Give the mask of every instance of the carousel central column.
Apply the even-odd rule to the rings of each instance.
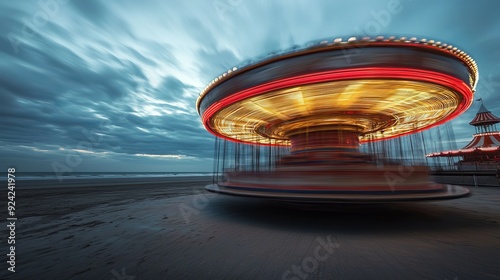
[[[321,150],[343,150],[347,149],[351,151],[358,151],[360,146],[358,133],[353,131],[332,130],[330,131],[319,131],[302,133],[298,134],[290,135],[291,145],[291,153],[297,153]]]

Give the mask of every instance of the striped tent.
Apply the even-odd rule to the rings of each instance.
[[[475,117],[469,124],[474,126],[478,126],[495,124],[500,122],[500,118],[497,117],[490,112],[484,105],[485,104],[481,104],[481,106],[477,113]]]
[[[466,145],[463,149],[470,149],[488,147],[499,147],[500,145],[500,132],[490,132],[492,133],[488,133],[476,134],[470,143]]]

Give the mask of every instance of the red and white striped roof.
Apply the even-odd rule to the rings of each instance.
[[[481,106],[473,120],[469,123],[470,125],[477,126],[493,124],[498,123],[500,122],[500,118],[499,118],[494,115],[482,104],[481,105]]]
[[[465,154],[475,153],[479,152],[489,154],[498,154],[500,151],[500,132],[491,132],[487,133],[483,133],[475,134],[473,140],[467,145],[463,149],[447,151],[432,153],[425,156],[429,157],[448,157],[461,156]]]
[[[492,132],[490,133],[485,133],[475,134],[474,137],[470,143],[466,145],[463,149],[473,149],[478,148],[495,147],[499,147],[500,145],[500,132]]]

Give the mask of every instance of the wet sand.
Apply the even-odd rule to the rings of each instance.
[[[66,182],[66,186],[27,182],[17,188],[16,259],[16,273],[8,272],[5,261],[0,277],[4,279],[271,279],[500,279],[500,188],[488,187],[472,188],[473,196],[456,200],[369,206],[332,206],[322,209],[284,205],[256,199],[247,199],[208,193],[203,190],[204,185],[211,183],[211,178],[191,178],[145,179],[133,182],[111,180],[85,183]],[[7,253],[7,232],[3,230],[0,236],[4,258]],[[2,197],[1,203],[6,206],[6,200]]]

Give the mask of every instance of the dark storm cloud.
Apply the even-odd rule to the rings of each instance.
[[[117,149],[134,154],[172,155],[184,155],[192,157],[210,157],[212,154],[212,137],[201,129],[200,122],[194,107],[194,98],[186,103],[186,93],[193,90],[193,87],[184,83],[172,76],[167,76],[163,80],[160,86],[151,92],[151,96],[162,102],[158,107],[169,110],[183,110],[185,113],[179,113],[167,114],[159,116],[153,116],[146,118],[131,114],[127,115],[125,120],[121,120],[120,127],[114,128],[113,133],[108,136],[104,144],[108,150],[112,150]],[[185,108],[181,108],[180,105],[185,105]]]
[[[211,137],[202,132],[194,108],[180,108],[187,113],[150,117],[133,114],[139,108],[131,104],[141,88],[144,95],[170,103],[157,106],[175,110],[181,104],[191,107],[195,97],[186,102],[186,92],[198,90],[171,76],[166,77],[157,89],[148,88],[147,78],[137,63],[156,67],[161,63],[147,52],[142,52],[129,45],[121,45],[121,58],[114,51],[115,43],[99,37],[93,38],[87,37],[52,21],[48,23],[33,36],[23,36],[21,19],[31,16],[29,11],[13,8],[6,9],[0,19],[4,26],[9,26],[19,43],[19,52],[15,52],[9,33],[0,34],[0,44],[3,69],[0,79],[0,90],[3,100],[0,104],[1,130],[8,132],[2,135],[1,142],[3,146],[2,157],[16,163],[15,158],[41,163],[46,167],[38,167],[46,170],[52,161],[63,160],[69,150],[78,148],[79,143],[90,143],[90,152],[110,154],[117,158],[128,155],[132,161],[137,161],[136,154],[159,155],[177,155],[199,158],[211,157]],[[71,16],[75,18],[84,18],[102,28],[111,25],[128,25],[118,23],[116,18],[109,22],[109,10],[99,1],[71,3],[76,12]],[[179,63],[168,49],[168,45],[151,41],[150,48],[157,53],[159,58],[171,65]],[[75,46],[73,40],[76,36],[91,43],[83,50]],[[98,132],[100,141],[90,141],[88,136],[95,137]]]
[[[79,141],[85,141],[86,137],[81,131],[97,129],[102,121],[95,114],[101,114],[102,118],[119,119],[131,111],[123,99],[136,91],[140,83],[146,79],[140,68],[133,61],[121,59],[110,53],[91,48],[86,49],[86,55],[100,62],[98,67],[91,67],[86,58],[76,53],[68,45],[54,40],[50,31],[56,29],[58,34],[65,38],[71,38],[70,31],[65,31],[64,27],[51,23],[35,37],[23,43],[19,52],[13,56],[9,39],[4,32],[0,38],[4,63],[9,65],[8,71],[2,71],[0,78],[0,92],[4,100],[0,105],[1,122],[0,129],[9,133],[2,135],[2,145],[30,145],[42,149],[47,146],[76,146]],[[22,26],[19,13],[16,17],[6,16],[1,18],[12,26]],[[135,50],[128,48],[134,58],[152,64],[152,60],[145,57]],[[92,14],[103,7],[99,4],[89,7],[77,3],[79,8],[85,7],[85,12]],[[125,135],[136,135],[138,133],[131,133],[131,128],[124,127]],[[149,136],[146,144],[151,145],[155,137]],[[142,143],[130,136],[130,143]],[[138,151],[121,151],[125,153],[137,153]],[[147,127],[145,120],[140,124]],[[122,126],[130,123],[122,121]],[[117,143],[111,148],[121,146]],[[109,128],[107,133],[113,135]],[[99,15],[93,15],[96,20]]]
[[[185,84],[177,78],[170,76],[168,76],[163,79],[162,83],[156,91],[155,89],[154,95],[157,97],[162,97],[167,99],[165,100],[184,100],[183,94],[188,90],[197,90],[189,85]]]

